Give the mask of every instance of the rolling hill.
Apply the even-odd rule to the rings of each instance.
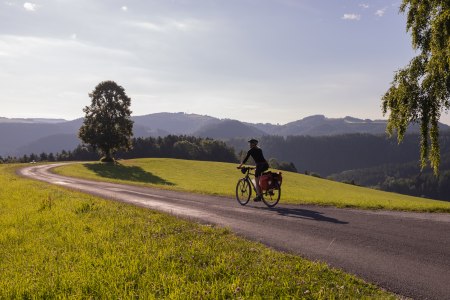
[[[144,159],[122,160],[119,167],[99,164],[74,164],[57,168],[56,172],[63,175],[103,181],[155,187],[203,194],[218,195],[234,198],[236,181],[243,176],[236,168],[236,164],[175,159],[148,158]],[[328,205],[340,207],[351,207],[367,209],[376,209],[450,212],[450,202],[432,200],[379,191],[290,172],[283,172],[282,203]],[[151,174],[151,176],[142,176],[135,178],[137,170],[143,174]],[[176,168],[184,170],[182,172],[172,172]],[[161,179],[155,181],[154,177]]]
[[[135,137],[164,136],[171,134],[182,135],[190,135],[220,139],[227,139],[241,137],[259,137],[267,135],[288,136],[326,136],[353,133],[384,134],[387,121],[381,120],[364,120],[351,117],[339,118],[327,118],[322,115],[312,116],[282,125],[248,123],[227,119],[220,119],[204,115],[180,113],[157,113],[140,116],[133,116]],[[31,119],[16,119],[0,118],[0,156],[17,155],[45,152],[57,152],[63,149],[68,150],[66,147],[79,143],[77,133],[82,123],[82,118],[69,121],[58,119],[45,119],[41,118]],[[409,133],[418,132],[418,126],[411,126]],[[441,124],[441,130],[450,130],[449,126]],[[57,138],[65,136],[62,140]]]
[[[142,127],[151,129],[156,130],[161,130],[169,134],[184,135],[190,135],[199,130],[203,127],[219,123],[221,120],[213,117],[195,114],[188,114],[180,112],[181,113],[158,113],[140,116],[136,116],[132,118],[135,123],[134,124]]]
[[[198,130],[193,133],[194,136],[215,138],[216,139],[227,139],[239,137],[245,137],[243,138],[253,137],[257,137],[267,135],[267,133],[253,126],[245,124],[239,121],[233,120],[221,120],[221,121],[204,126]]]

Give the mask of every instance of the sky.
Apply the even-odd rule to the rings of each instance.
[[[405,16],[399,13],[400,0],[356,1],[352,0],[71,0],[0,0],[0,117],[36,117],[74,119],[84,116],[82,109],[91,103],[88,94],[102,81],[112,80],[124,87],[127,94],[132,100],[131,108],[134,116],[162,112],[186,112],[251,122],[283,124],[312,115],[321,114],[333,118],[349,116],[373,119],[384,118],[381,111],[381,98],[388,88],[395,71],[406,65],[415,54],[411,47],[410,35],[406,31]],[[442,121],[450,125],[450,117],[444,114]]]

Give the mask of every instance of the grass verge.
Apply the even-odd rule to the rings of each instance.
[[[340,298],[394,298],[394,296],[343,272],[328,267],[324,264],[308,261],[299,257],[274,251],[260,244],[238,238],[227,230],[180,220],[170,216],[129,205],[109,201],[35,181],[19,178],[14,173],[16,166],[0,166],[0,295],[0,299],[69,298],[115,298],[172,299],[263,298],[333,299]]]
[[[236,168],[236,164],[168,159],[135,159],[133,160],[121,161],[119,165],[102,164],[98,163],[88,164],[76,164],[57,168],[56,172],[63,175],[106,181],[155,187],[197,193],[234,197],[236,181],[243,175]],[[290,172],[283,172],[283,181],[281,203],[328,205],[339,207],[347,207],[367,209],[381,209],[426,212],[441,212],[450,213],[450,202],[427,199],[386,192],[350,185]]]

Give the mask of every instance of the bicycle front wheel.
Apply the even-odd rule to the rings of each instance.
[[[277,187],[279,188],[269,190],[264,193],[262,199],[265,204],[269,207],[273,207],[279,202],[281,194],[281,187]]]
[[[237,182],[236,189],[236,200],[242,205],[246,205],[249,201],[251,196],[251,192],[252,192],[250,183],[246,178],[242,178]]]

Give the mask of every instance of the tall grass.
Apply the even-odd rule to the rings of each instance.
[[[16,166],[0,166],[0,299],[29,299],[84,298],[129,299],[133,298],[152,299],[166,299],[281,298],[329,299],[344,298],[393,298],[393,296],[348,274],[329,268],[324,263],[311,262],[296,256],[280,253],[253,242],[246,241],[233,235],[229,230],[184,221],[156,212],[91,196],[42,183],[17,177],[14,173]]]
[[[236,165],[227,163],[193,161],[170,159],[136,159],[121,162],[119,166],[100,164],[77,164],[58,168],[56,172],[64,175],[116,182],[126,183],[199,193],[234,197],[236,181],[243,175],[236,169]],[[283,179],[281,203],[330,205],[340,207],[351,207],[367,209],[380,209],[414,211],[431,212],[450,212],[450,202],[427,199],[386,192],[350,185],[290,172],[283,172]]]

